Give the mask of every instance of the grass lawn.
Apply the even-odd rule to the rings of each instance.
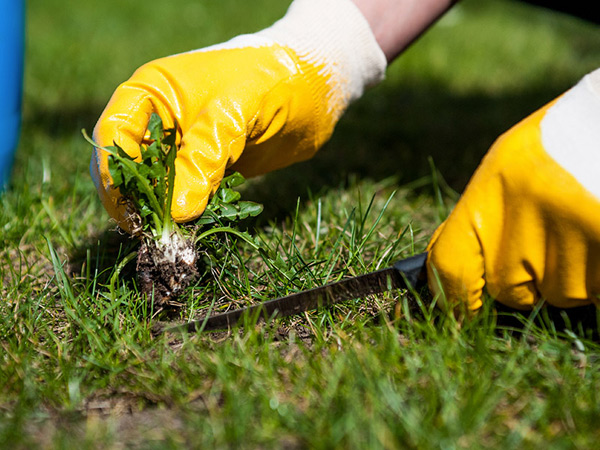
[[[0,196],[0,296],[0,448],[231,448],[595,448],[600,437],[600,345],[589,338],[591,329],[519,317],[520,333],[511,332],[489,301],[486,310],[460,328],[427,305],[416,315],[400,315],[397,306],[407,299],[403,292],[391,292],[263,326],[210,335],[153,335],[151,311],[137,292],[131,264],[118,271],[117,263],[135,244],[118,233],[101,206],[88,173],[90,150],[79,130],[91,130],[115,87],[143,63],[154,58],[216,43],[269,25],[283,14],[289,1],[111,0],[32,0],[28,2],[26,71],[22,136],[10,188]],[[250,229],[264,248],[260,253],[243,242],[223,237],[222,264],[190,291],[177,321],[198,317],[211,303],[239,307],[379,268],[423,250],[434,229],[446,216],[488,147],[501,132],[574,84],[600,63],[600,36],[596,25],[513,2],[465,0],[389,68],[387,80],[350,108],[327,146],[312,160],[248,182],[243,198],[265,204],[264,212]]]

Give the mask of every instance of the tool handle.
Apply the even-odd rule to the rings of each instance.
[[[426,268],[427,252],[425,252],[420,254],[398,261],[392,266],[401,273],[409,284],[415,289],[417,290],[423,287],[427,284],[427,272]]]

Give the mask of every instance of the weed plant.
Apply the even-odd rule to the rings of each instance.
[[[240,200],[241,194],[235,189],[246,181],[238,171],[225,176],[207,206],[201,217],[185,225],[178,225],[171,216],[176,171],[175,162],[177,155],[176,137],[177,127],[165,129],[159,114],[153,113],[150,117],[148,125],[148,143],[142,143],[139,147],[139,155],[129,155],[117,144],[102,148],[88,136],[87,132],[83,130],[84,139],[99,152],[106,152],[111,179],[110,189],[119,189],[119,205],[124,223],[120,224],[135,238],[139,238],[141,244],[138,250],[124,257],[119,264],[124,265],[137,255],[136,268],[140,291],[152,304],[161,308],[166,305],[181,305],[180,298],[188,287],[198,279],[198,252],[201,248],[206,256],[214,256],[206,250],[215,247],[213,234],[228,232],[253,244],[253,239],[246,233],[226,225],[235,223],[259,215],[263,208],[261,204]],[[210,263],[219,265],[220,261],[216,259]]]

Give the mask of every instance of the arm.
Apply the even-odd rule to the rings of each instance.
[[[367,20],[378,43],[385,55],[388,62],[392,61],[449,9],[455,4],[457,0],[352,0]]]

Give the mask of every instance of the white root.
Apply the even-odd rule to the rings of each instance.
[[[157,246],[166,260],[173,265],[177,260],[177,256],[185,263],[192,266],[196,260],[196,254],[194,250],[193,244],[185,240],[177,233],[163,234],[160,240],[157,241]]]

